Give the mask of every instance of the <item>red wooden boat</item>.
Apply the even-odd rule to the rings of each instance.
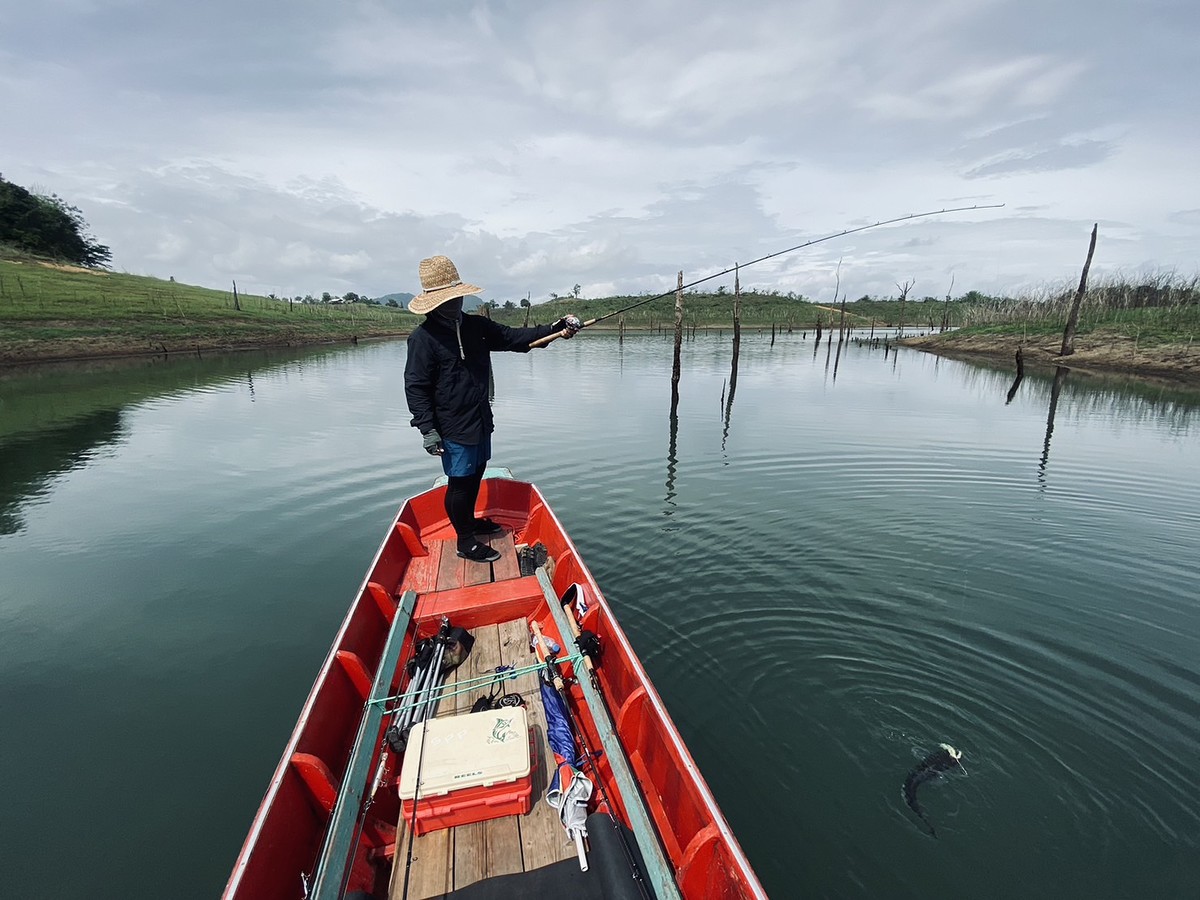
[[[671,719],[578,552],[538,490],[501,470],[488,470],[479,503],[506,532],[485,540],[502,555],[494,564],[480,564],[457,558],[441,486],[415,496],[403,504],[349,610],[293,731],[224,890],[228,900],[327,898],[521,897],[566,890],[576,897],[761,898],[766,896]],[[440,733],[462,734],[476,700],[499,691],[522,696],[529,774],[521,780],[433,796],[425,776],[448,758]],[[542,674],[557,685],[580,750],[580,772],[593,782],[585,841],[573,841],[543,795],[557,767],[546,741],[555,728],[539,694]],[[404,744],[388,729],[415,707],[422,674],[409,674],[421,651],[439,645],[451,624],[474,637],[465,659],[426,694],[429,713]],[[581,629],[599,636],[600,655],[584,656],[575,637]],[[401,802],[401,774],[414,784],[416,795]],[[591,855],[587,873],[582,872],[576,842]]]

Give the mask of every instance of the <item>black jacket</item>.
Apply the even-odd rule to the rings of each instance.
[[[429,318],[412,332],[407,341],[408,352],[405,373],[405,394],[412,417],[411,424],[423,434],[435,429],[443,439],[465,444],[477,444],[494,429],[488,395],[491,351],[528,352],[530,342],[553,333],[552,325],[523,328],[510,328],[479,315],[463,315],[460,326],[461,345],[453,327]]]

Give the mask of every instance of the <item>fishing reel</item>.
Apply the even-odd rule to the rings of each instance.
[[[586,657],[591,658],[594,662],[598,661],[602,651],[600,639],[596,633],[588,629],[585,629],[581,631],[576,639],[576,643],[581,653]]]
[[[480,697],[472,704],[471,712],[475,713],[489,710],[522,707],[526,705],[525,700],[520,693],[500,693],[504,681],[515,668],[511,665],[503,665],[495,668],[495,674],[488,693]]]

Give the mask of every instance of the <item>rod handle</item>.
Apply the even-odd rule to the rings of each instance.
[[[564,604],[564,610],[570,631],[578,647],[578,640],[581,634],[580,626],[574,615],[573,611],[565,609]],[[595,667],[593,659],[589,656],[584,655],[584,665],[590,676],[595,678]]]
[[[535,636],[535,642],[536,652],[540,662],[546,662],[547,649],[545,644],[545,640],[539,623],[535,620],[530,620],[530,627]],[[561,677],[556,673],[554,676],[554,685],[557,690],[562,691],[566,688]]]
[[[564,337],[568,332],[564,329],[533,341],[528,345],[531,349],[546,346],[558,339]]]

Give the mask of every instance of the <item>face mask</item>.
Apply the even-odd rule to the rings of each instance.
[[[463,298],[459,297],[448,301],[439,306],[428,315],[433,318],[444,323],[452,326],[460,320],[462,315]]]

